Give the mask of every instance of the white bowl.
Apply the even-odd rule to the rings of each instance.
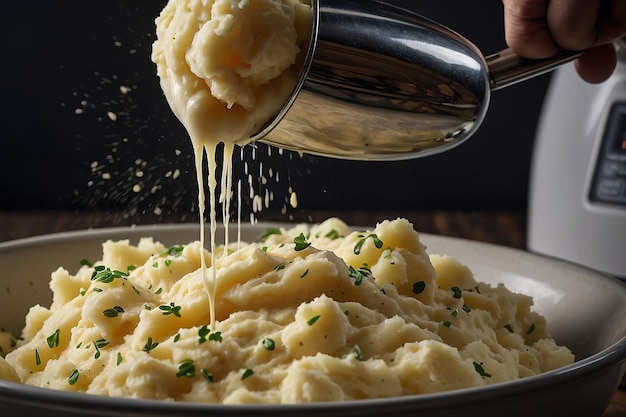
[[[479,280],[493,284],[504,283],[509,289],[535,297],[535,310],[546,317],[549,329],[558,343],[568,346],[578,358],[574,364],[536,376],[505,383],[433,394],[364,401],[294,405],[235,406],[229,405],[174,403],[114,398],[49,390],[0,380],[0,414],[26,416],[83,416],[90,415],[123,416],[258,416],[263,415],[304,416],[398,416],[449,417],[467,414],[484,417],[511,417],[600,416],[620,383],[626,367],[626,286],[615,279],[579,266],[513,249],[465,240],[422,234],[421,239],[428,247],[428,252],[452,255],[469,266]],[[48,286],[50,273],[61,265],[70,270],[77,269],[81,258],[98,259],[101,255],[101,244],[108,239],[129,239],[136,243],[139,237],[151,236],[167,245],[190,242],[198,238],[198,227],[194,224],[102,229],[55,234],[0,243],[0,327],[19,333],[29,307],[35,304],[49,305],[51,296]],[[243,240],[254,241],[270,224],[242,225]]]

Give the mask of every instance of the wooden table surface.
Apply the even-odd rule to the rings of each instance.
[[[278,212],[267,211],[259,214],[259,219],[265,221],[317,222],[332,216],[340,217],[349,224],[361,226],[373,226],[378,221],[391,218],[404,217],[411,221],[419,232],[457,237],[486,242],[522,249],[526,247],[526,221],[524,212],[468,212],[430,211],[426,212],[416,211],[363,211],[353,212],[331,211],[300,212],[286,216]],[[180,215],[158,216],[146,214],[129,214],[116,212],[26,211],[0,211],[0,242],[26,237],[57,232],[95,228],[137,225],[142,224],[196,222],[198,218],[191,215]],[[626,389],[622,388],[617,391],[602,417],[626,417]]]

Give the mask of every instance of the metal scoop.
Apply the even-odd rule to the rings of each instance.
[[[492,91],[541,74],[575,58],[579,53],[567,52],[545,60],[525,60],[508,49],[486,58],[472,43],[456,33],[430,20],[398,7],[372,0],[312,0],[314,16],[311,41],[296,88],[280,113],[251,139],[294,151],[344,159],[367,160],[398,160],[427,156],[447,150],[463,142],[475,132],[484,117]]]

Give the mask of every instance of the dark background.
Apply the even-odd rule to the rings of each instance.
[[[4,103],[0,116],[2,144],[0,152],[0,209],[27,209],[126,210],[130,213],[185,214],[196,212],[197,191],[190,140],[164,100],[149,53],[154,36],[154,20],[166,1],[58,1],[34,0],[8,3],[0,16],[0,29],[3,41],[0,89]],[[274,208],[284,205],[289,185],[298,193],[299,211],[319,209],[486,210],[522,210],[526,209],[529,168],[535,127],[549,77],[544,76],[494,93],[486,119],[476,135],[462,145],[445,154],[401,162],[365,162],[343,161],[270,150],[263,145],[244,151],[255,192],[271,189],[274,194]],[[501,0],[470,2],[463,0],[388,1],[406,7],[454,29],[476,44],[487,55],[505,48]],[[250,211],[249,193],[244,186],[243,213]],[[244,164],[237,159],[234,172],[243,179]],[[260,172],[270,181],[264,186]]]

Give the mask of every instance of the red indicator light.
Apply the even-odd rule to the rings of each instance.
[[[625,138],[622,142],[621,147],[622,150],[626,150],[626,140]]]

